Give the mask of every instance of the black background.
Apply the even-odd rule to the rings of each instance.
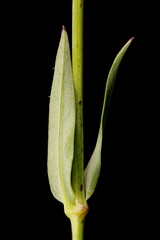
[[[88,202],[90,209],[86,219],[85,228],[85,239],[114,239],[118,237],[129,239],[137,237],[151,236],[155,233],[156,227],[153,214],[157,211],[155,205],[157,192],[155,188],[156,174],[156,158],[154,152],[156,147],[153,143],[156,131],[156,94],[157,78],[153,78],[154,70],[150,67],[155,60],[157,40],[157,19],[156,6],[133,2],[118,2],[89,0],[85,2],[84,15],[84,125],[85,165],[89,159],[94,147],[98,130],[106,79],[110,67],[116,55],[123,45],[132,37],[135,37],[123,60],[117,78],[108,115],[104,136],[102,155],[102,166],[100,178],[95,192]],[[49,98],[53,75],[53,70],[56,53],[61,33],[62,24],[66,27],[71,43],[71,0],[63,0],[59,1],[45,2],[35,4],[27,2],[19,3],[7,7],[5,18],[8,22],[6,27],[7,43],[6,51],[7,69],[5,77],[7,77],[6,95],[10,98],[6,101],[8,126],[6,160],[7,158],[7,178],[7,204],[6,223],[11,230],[12,235],[22,239],[26,237],[38,239],[40,237],[47,239],[71,239],[70,224],[63,212],[63,205],[54,199],[50,191],[47,174],[47,151],[48,117]]]

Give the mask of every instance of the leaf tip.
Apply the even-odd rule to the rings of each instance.
[[[66,29],[64,25],[62,27],[62,31],[66,31]]]
[[[130,42],[134,40],[134,37],[131,37],[129,41],[130,41]]]

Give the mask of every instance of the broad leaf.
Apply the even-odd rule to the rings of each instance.
[[[69,44],[67,34],[63,26],[61,38],[56,58],[54,75],[53,80],[50,99],[49,114],[49,120],[48,143],[48,174],[50,186],[52,192],[55,198],[63,203],[66,201],[73,202],[75,197],[72,189],[71,182],[71,173],[72,165],[74,150],[74,141],[75,119],[75,99],[74,84],[73,80],[71,62]]]
[[[106,84],[104,99],[102,112],[101,117],[100,126],[97,140],[96,145],[90,160],[84,172],[85,184],[85,188],[86,200],[90,198],[96,187],[100,172],[101,164],[101,152],[102,146],[103,132],[106,115],[108,108],[114,85],[119,66],[122,60],[124,55],[130,44],[133,39],[132,37],[124,46],[120,51],[116,57],[113,63],[109,72]]]

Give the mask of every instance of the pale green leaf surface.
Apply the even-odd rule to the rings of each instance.
[[[102,146],[103,132],[105,121],[106,116],[109,104],[113,89],[115,81],[119,66],[122,60],[124,55],[133,39],[132,37],[124,46],[120,51],[116,57],[113,63],[109,72],[106,84],[104,99],[102,112],[101,117],[100,126],[97,140],[96,145],[90,160],[84,172],[85,184],[85,188],[86,200],[90,198],[96,187],[98,180],[100,172],[101,164],[101,152]]]
[[[52,193],[56,199],[63,203],[67,201],[71,202],[74,201],[74,195],[71,184],[71,173],[72,165],[74,150],[74,142],[75,120],[75,97],[74,84],[73,80],[71,62],[69,45],[67,33],[64,28],[63,28],[61,37],[56,57],[55,68],[52,87],[51,91],[49,111],[49,118],[48,141],[48,174],[50,186]]]

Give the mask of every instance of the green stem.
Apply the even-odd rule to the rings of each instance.
[[[68,216],[69,216],[71,223],[72,236],[72,240],[83,240],[84,225],[86,214],[87,216],[88,211],[88,207],[87,203],[83,204],[83,205],[78,203],[77,201],[76,204]]]
[[[76,100],[76,115],[75,138],[75,148],[72,177],[74,180],[72,185],[77,198],[80,203],[84,203],[84,185],[83,181],[84,161],[83,135],[83,0],[73,0],[72,11],[72,58],[73,74],[75,86]]]
[[[83,240],[84,223],[83,221],[79,221],[77,217],[74,217],[70,219],[71,223],[72,235],[72,240]]]

